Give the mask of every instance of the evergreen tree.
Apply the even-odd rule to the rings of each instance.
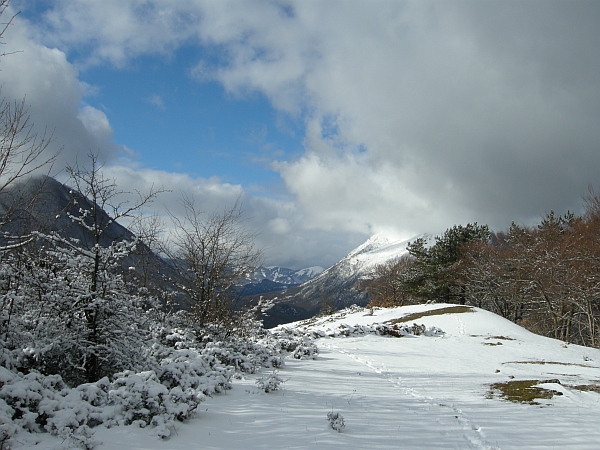
[[[409,253],[415,260],[406,285],[407,289],[414,295],[428,301],[437,301],[465,303],[464,287],[462,282],[459,278],[458,263],[464,255],[465,246],[469,243],[476,241],[487,241],[490,237],[490,232],[488,226],[475,223],[464,226],[457,225],[449,229],[441,236],[436,236],[434,244],[430,247],[424,238],[420,238],[409,244],[408,249]]]

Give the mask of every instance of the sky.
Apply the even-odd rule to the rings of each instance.
[[[4,56],[0,60],[0,84],[6,100],[26,99],[36,132],[53,131],[52,150],[63,149],[53,170],[60,180],[64,164],[85,163],[87,153],[98,154],[106,172],[126,191],[161,186],[169,190],[151,205],[159,215],[178,214],[181,195],[193,196],[201,209],[212,213],[242,200],[247,226],[260,232],[257,244],[264,249],[264,264],[296,268],[331,265],[375,233],[382,232],[401,240],[425,233],[439,233],[456,224],[487,223],[495,230],[505,230],[512,222],[533,224],[548,212],[580,211],[589,186],[598,188],[600,163],[600,4],[596,1],[381,1],[75,0],[13,0],[0,19],[4,22],[20,11],[2,37]]]

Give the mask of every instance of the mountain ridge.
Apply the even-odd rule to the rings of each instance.
[[[315,277],[325,269],[319,266],[314,266],[297,270],[287,268],[279,266],[261,266],[253,273],[248,275],[247,280],[251,282],[259,282],[265,279],[285,285],[296,285],[301,284]]]

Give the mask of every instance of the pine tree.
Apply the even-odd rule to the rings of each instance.
[[[434,245],[428,247],[425,238],[419,238],[408,245],[408,252],[415,260],[407,284],[407,288],[412,294],[425,300],[436,301],[465,303],[464,287],[458,275],[457,264],[464,255],[464,248],[468,243],[476,241],[485,241],[489,239],[490,235],[488,226],[475,223],[464,226],[458,225],[450,228],[441,236],[436,236]]]

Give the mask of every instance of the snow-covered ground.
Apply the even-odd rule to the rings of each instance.
[[[317,340],[320,353],[316,360],[288,360],[278,375],[286,381],[279,390],[267,393],[256,387],[257,374],[234,382],[233,389],[201,403],[196,418],[180,425],[175,434],[167,440],[159,440],[147,430],[133,427],[96,428],[95,438],[102,443],[98,449],[371,449],[600,449],[600,393],[576,389],[571,386],[600,385],[600,350],[571,345],[535,335],[491,313],[478,309],[462,312],[451,305],[435,304],[369,311],[360,309],[312,322],[292,324],[308,333],[323,336]],[[490,384],[519,380],[552,380],[541,386],[562,393],[551,398],[537,400],[538,404],[516,403],[500,398],[499,393],[490,391]],[[385,323],[412,314],[430,314],[407,321],[443,330],[443,334],[397,337],[365,332],[373,329],[372,324]],[[60,448],[62,441],[47,435],[39,435],[39,445],[26,445],[22,448]],[[329,426],[327,415],[336,411],[344,417],[345,427],[339,434]]]

